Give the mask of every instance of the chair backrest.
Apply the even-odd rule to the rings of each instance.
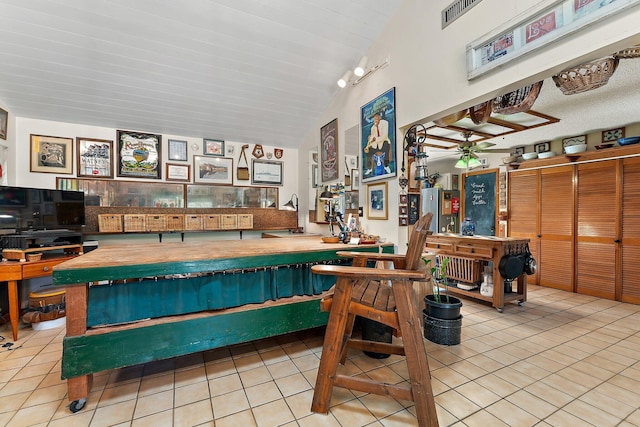
[[[422,262],[421,257],[424,251],[426,239],[430,231],[429,229],[434,213],[428,212],[417,221],[410,235],[407,250],[405,257],[405,269],[410,270],[417,270],[420,262]]]

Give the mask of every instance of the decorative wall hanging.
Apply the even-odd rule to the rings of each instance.
[[[248,143],[242,146],[241,151],[239,158],[237,170],[237,180],[249,180],[250,178],[248,162],[245,151],[249,147]]]
[[[258,160],[252,160],[252,184],[262,184],[283,185],[283,162],[278,161]]]
[[[339,168],[338,155],[338,120],[336,118],[322,127],[320,131],[321,142],[320,147],[320,155],[321,181],[324,183],[338,179]]]
[[[625,128],[623,127],[621,128],[611,129],[603,131],[602,132],[602,142],[617,142],[618,139],[621,138],[625,137]]]
[[[8,115],[7,111],[1,108],[0,108],[0,138],[6,140],[7,138]]]
[[[284,149],[275,148],[274,149],[274,155],[276,159],[281,159],[283,156]]]
[[[190,165],[186,164],[180,164],[166,163],[165,180],[169,181],[190,182]]]
[[[108,178],[113,178],[113,141],[78,137],[76,138],[77,168],[77,177]]]
[[[220,140],[208,139],[203,139],[203,154],[210,156],[225,156],[225,141]]]
[[[252,155],[257,158],[260,158],[264,156],[264,150],[261,144],[256,144],[253,149],[252,151]]]
[[[51,136],[35,135],[30,135],[30,172],[36,172],[66,174],[71,174],[73,169],[73,138],[68,138]]]
[[[384,220],[388,219],[388,187],[387,182],[372,184],[367,185],[367,219]]]
[[[233,185],[233,159],[223,157],[201,156],[197,155],[193,157],[194,165],[194,183],[203,183],[223,185]]]
[[[362,182],[369,182],[397,176],[396,145],[395,87],[361,107],[360,119],[361,123],[361,147],[362,169]]]
[[[168,154],[169,160],[174,161],[188,161],[187,150],[187,141],[168,139]]]
[[[119,130],[117,131],[118,151],[118,176],[127,177],[149,178],[160,179],[161,175],[160,164],[161,166],[161,135]]]
[[[550,151],[550,142],[541,142],[543,143],[538,143],[534,145],[534,148],[535,152],[540,153],[546,152]]]

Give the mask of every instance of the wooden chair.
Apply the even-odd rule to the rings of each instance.
[[[352,266],[317,265],[312,267],[313,273],[337,276],[337,281],[332,294],[322,300],[322,309],[330,311],[311,409],[315,412],[328,414],[332,391],[334,386],[370,393],[390,396],[398,399],[414,401],[419,426],[437,427],[438,423],[427,358],[422,331],[423,316],[417,305],[412,285],[413,281],[425,279],[425,272],[417,271],[432,218],[432,213],[427,213],[417,222],[409,240],[406,255],[351,252],[338,252],[339,255],[353,258]],[[379,383],[369,379],[337,375],[338,363],[344,363],[348,347],[374,352],[401,355],[405,356],[410,378],[409,386]],[[402,338],[403,345],[375,342],[351,338],[354,320],[356,315],[387,325],[398,331]],[[392,261],[395,269],[366,268],[367,261]]]

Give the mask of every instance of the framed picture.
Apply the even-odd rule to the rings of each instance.
[[[408,206],[404,205],[400,205],[399,208],[399,215],[402,216],[406,216],[408,213]]]
[[[252,159],[252,184],[260,184],[283,185],[283,162],[278,161],[266,160]]]
[[[118,176],[126,177],[161,179],[161,135],[119,130],[117,131],[118,169]]]
[[[312,188],[317,188],[318,186],[318,166],[317,164],[313,164],[311,168],[311,174],[312,184]]]
[[[188,161],[187,152],[187,141],[168,139],[168,160],[173,161]]]
[[[351,190],[359,190],[360,186],[360,173],[359,169],[352,169],[351,174]]]
[[[77,177],[109,178],[113,178],[113,140],[106,140],[76,137]]]
[[[367,218],[375,220],[386,220],[388,217],[388,182],[383,182],[381,183],[367,185]]]
[[[166,163],[165,179],[168,181],[190,182],[190,170],[191,166],[187,164],[180,164]]]
[[[586,142],[586,135],[579,135],[581,136],[576,136],[562,139],[562,143],[563,153],[565,153],[565,147],[580,144],[585,144]]]
[[[408,195],[409,202],[408,207],[408,225],[412,225],[416,223],[420,216],[420,193],[412,193]]]
[[[223,185],[233,185],[233,158],[214,157],[194,155],[193,157],[194,173],[194,183],[203,183]]]
[[[203,142],[203,154],[210,156],[225,156],[225,142],[220,140],[204,139]]]
[[[516,155],[521,155],[525,153],[525,147],[523,146],[519,146],[521,147],[515,147],[513,153]]]
[[[6,140],[7,138],[8,115],[7,111],[1,108],[0,108],[0,139],[2,139]]]
[[[550,142],[544,142],[536,144],[535,143],[534,148],[535,152],[540,153],[546,152],[550,151]]]
[[[625,137],[625,127],[620,128],[612,129],[602,131],[602,141],[603,143],[608,142],[617,142],[618,139],[621,138]]]
[[[360,119],[361,137],[362,179],[363,183],[395,177],[397,173],[396,146],[396,129],[395,88],[394,87],[361,107]]]
[[[321,136],[320,158],[321,172],[321,180],[323,183],[338,179],[339,162],[338,161],[338,122],[336,118],[321,128],[320,132]]]
[[[401,205],[406,205],[408,202],[408,195],[406,194],[400,194],[399,197],[399,201]]]
[[[452,178],[451,183],[452,181],[452,190],[457,190],[459,187],[459,175],[457,174],[452,174]]]
[[[399,226],[408,226],[408,219],[405,215],[405,217],[399,217]]]
[[[30,172],[37,172],[63,174],[72,174],[73,170],[73,138],[37,135],[30,134]]]

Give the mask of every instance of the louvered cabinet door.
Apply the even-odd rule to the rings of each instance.
[[[619,235],[619,215],[620,209],[618,200],[617,183],[618,168],[619,162],[614,160],[583,164],[577,166],[576,261],[576,292],[603,298],[616,299],[616,263]]]
[[[540,274],[539,279],[540,285],[568,291],[574,291],[574,248],[573,244],[574,224],[574,192],[573,187],[574,167],[570,165],[540,170],[540,255],[538,261]]]
[[[621,293],[620,300],[629,303],[640,304],[640,158],[623,159],[622,209],[621,270],[620,268]]]
[[[529,246],[533,256],[537,261],[539,258],[538,238],[539,216],[538,200],[539,194],[539,172],[536,170],[525,170],[523,171],[511,171],[509,174],[509,184],[508,182],[509,195],[508,199],[509,205],[509,218],[508,233],[509,237],[530,238]],[[538,271],[535,275],[527,276],[527,284],[538,284]]]

